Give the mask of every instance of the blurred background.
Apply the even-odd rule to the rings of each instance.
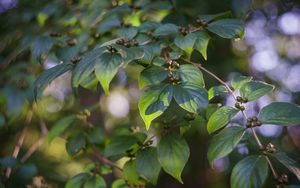
[[[89,26],[109,3],[105,1],[71,0],[58,1],[12,0],[0,0],[0,137],[0,158],[4,159],[12,153],[24,126],[28,120],[28,111],[33,108],[34,114],[28,128],[28,133],[19,154],[20,159],[33,144],[39,143],[40,147],[25,163],[24,168],[14,175],[15,180],[11,185],[17,187],[24,182],[33,187],[44,185],[51,187],[62,187],[67,179],[87,168],[89,162],[85,157],[70,158],[65,149],[65,139],[57,138],[50,144],[43,141],[43,127],[50,129],[57,120],[71,113],[74,113],[99,103],[100,108],[93,111],[88,120],[99,127],[103,127],[106,135],[110,135],[116,129],[140,128],[144,126],[138,114],[137,103],[141,92],[138,87],[137,80],[142,67],[131,66],[119,71],[117,76],[113,81],[110,95],[106,97],[93,79],[86,87],[94,90],[94,92],[81,87],[74,96],[70,83],[71,73],[65,73],[49,85],[44,92],[44,98],[32,106],[32,86],[35,79],[43,70],[53,67],[61,61],[68,61],[74,55],[88,50],[97,43],[109,40],[110,34],[102,34],[104,28],[99,27],[94,30],[89,30]],[[174,0],[175,10],[163,10],[157,14],[149,13],[156,21],[171,22],[179,25],[186,24],[191,17],[195,17],[200,14],[212,14],[231,10],[235,16],[245,20],[245,36],[243,40],[236,42],[214,37],[208,48],[208,59],[205,63],[197,54],[193,54],[192,59],[198,62],[227,81],[239,74],[251,76],[255,79],[265,81],[275,85],[276,89],[273,93],[247,105],[246,113],[250,116],[256,115],[259,109],[272,101],[283,101],[292,102],[300,105],[300,1],[294,0]],[[192,125],[194,128],[185,133],[191,150],[191,155],[183,174],[184,186],[162,172],[156,187],[175,188],[191,187],[225,188],[229,187],[230,173],[235,163],[250,153],[255,153],[257,150],[254,142],[245,141],[229,156],[216,161],[214,169],[210,168],[206,155],[210,136],[206,131],[204,122],[195,120]],[[273,125],[264,125],[258,129],[265,144],[271,141],[293,158],[299,161],[300,157],[300,126],[285,128]],[[64,39],[76,38],[76,47],[62,47],[59,51],[55,51],[45,58],[37,61],[32,58],[26,49],[30,48],[37,34],[53,32],[67,33]],[[210,76],[205,75],[207,88],[218,85]],[[233,105],[231,99],[225,96],[215,101]],[[276,187],[270,175],[264,187]],[[140,24],[134,15],[128,18],[134,24]],[[299,184],[294,176],[290,175],[291,184]],[[108,183],[113,181],[113,175],[104,176]],[[283,172],[290,174],[286,169],[278,167]],[[41,45],[42,50],[50,47],[46,45]],[[97,35],[100,31],[101,37]],[[35,177],[33,182],[31,177]]]

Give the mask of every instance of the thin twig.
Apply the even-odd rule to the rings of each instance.
[[[32,110],[29,110],[26,116],[25,123],[24,122],[24,127],[20,136],[17,143],[14,148],[12,156],[13,158],[17,158],[20,151],[20,149],[22,146],[26,135],[28,131],[28,129],[27,125],[31,123],[33,113]],[[11,168],[7,168],[5,175],[5,176],[8,180],[12,172],[12,169]]]
[[[274,179],[277,180],[278,179],[278,175],[270,160],[268,156],[265,156],[266,159],[269,165],[273,175]]]
[[[102,155],[102,154],[98,152],[95,146],[93,146],[93,156],[95,156],[98,161],[104,164],[106,164],[112,167],[116,168],[121,171],[123,171],[123,169],[121,168],[113,162],[108,159]]]
[[[44,142],[46,136],[48,132],[48,130],[44,121],[41,120],[40,124],[41,130],[41,136],[38,140],[38,141],[33,144],[27,151],[23,157],[21,158],[21,162],[23,163],[38,149]]]

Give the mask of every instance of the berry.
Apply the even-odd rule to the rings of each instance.
[[[123,45],[125,41],[122,37],[120,40],[119,38],[116,42],[116,44]]]
[[[82,58],[77,56],[73,56],[75,57],[72,57],[70,61],[74,64],[78,63]]]
[[[107,45],[109,46],[106,46],[106,48],[108,51],[112,51],[113,47],[111,45]]]
[[[248,102],[248,99],[246,98],[241,99],[244,100],[241,102],[246,103]]]
[[[243,111],[245,110],[245,107],[244,106],[240,106],[240,110]]]
[[[258,120],[257,122],[257,126],[261,126],[262,124],[262,122]]]
[[[236,102],[238,103],[235,103],[235,107],[239,109],[240,109],[241,105],[240,107],[240,103]]]
[[[247,128],[251,128],[252,124],[251,122],[247,122],[246,125]]]
[[[276,151],[276,150],[275,146],[271,143],[269,143],[266,148],[267,152],[270,153],[275,153]]]
[[[236,99],[238,102],[242,102],[243,100],[243,98],[239,96],[237,96]]]

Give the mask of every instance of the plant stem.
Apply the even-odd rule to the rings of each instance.
[[[185,59],[183,60],[192,64],[205,72],[213,77],[223,85],[225,86],[228,91],[234,99],[236,102],[236,97],[233,91],[228,84],[213,73],[207,69],[205,68],[200,64],[192,62],[188,60]],[[258,146],[260,151],[263,151],[264,149],[264,147],[261,142],[254,128],[250,128],[253,135]],[[277,173],[275,169],[268,156],[265,156],[266,159],[269,165],[273,175],[274,179],[277,179],[278,177]],[[245,112],[243,111],[241,111],[243,116],[245,120],[247,120],[247,116]]]

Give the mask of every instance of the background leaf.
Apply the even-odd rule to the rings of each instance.
[[[249,81],[241,86],[239,90],[240,92],[241,97],[249,99],[247,100],[249,101],[253,101],[265,95],[270,92],[274,89],[274,86],[262,82],[256,81]]]
[[[284,102],[274,102],[262,108],[258,115],[258,118],[262,123],[267,124],[271,124],[287,126],[296,125],[300,124],[300,108],[298,105],[290,103]]]

